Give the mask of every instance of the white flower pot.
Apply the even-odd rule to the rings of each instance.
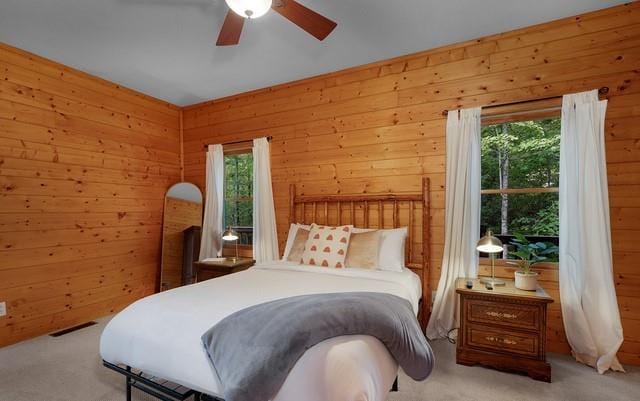
[[[529,274],[524,273],[520,271],[515,271],[515,287],[522,290],[535,291],[537,288],[538,273],[534,272],[530,272]]]

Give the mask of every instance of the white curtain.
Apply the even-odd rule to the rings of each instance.
[[[201,239],[199,260],[207,258],[218,256],[222,250],[222,241],[224,205],[224,155],[222,145],[217,144],[215,145],[209,145],[206,157],[206,187],[205,208]]]
[[[266,138],[258,138],[253,141],[253,245],[253,256],[257,263],[272,261],[279,259],[279,253],[275,214],[272,187],[270,163],[270,154],[269,143]]]
[[[604,137],[604,123],[607,101],[598,101],[598,93],[594,91],[563,96],[561,129],[559,206],[560,228],[560,248],[559,271],[561,304],[565,331],[574,356],[578,361],[595,367],[600,374],[609,369],[623,370],[615,355],[624,340],[613,280],[608,191]]]
[[[431,317],[427,327],[427,338],[445,337],[451,328],[457,327],[458,318],[457,297],[455,291],[455,280],[460,277],[477,277],[478,254],[476,249],[480,228],[480,196],[481,174],[480,152],[481,128],[481,108],[474,108],[457,111],[449,111],[446,130],[446,207],[445,246],[441,273]],[[432,294],[423,294],[425,298]]]

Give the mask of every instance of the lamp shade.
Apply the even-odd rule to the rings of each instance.
[[[230,9],[234,11],[237,14],[245,18],[257,18],[262,16],[268,12],[272,4],[272,0],[225,0]]]
[[[503,251],[503,245],[501,241],[497,237],[493,236],[493,234],[489,229],[486,233],[477,243],[476,249],[481,252],[488,253],[497,253]]]
[[[237,233],[232,229],[229,227],[223,234],[222,239],[226,241],[233,241],[238,239],[239,237]]]

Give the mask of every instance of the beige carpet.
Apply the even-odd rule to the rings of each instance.
[[[618,401],[640,399],[640,368],[629,368],[627,373],[609,373],[601,376],[588,367],[573,362],[570,358],[559,355],[550,355],[553,383],[549,384],[534,381],[525,377],[503,373],[479,367],[466,367],[455,364],[455,347],[444,340],[432,343],[436,357],[435,372],[424,382],[416,383],[404,376],[400,376],[400,391],[389,395],[388,401],[467,400],[515,401],[534,400],[595,400]],[[124,401],[124,381],[121,376],[102,367],[98,353],[98,338],[107,319],[102,319],[99,324],[56,338],[45,336],[0,349],[0,401]],[[141,401],[152,400],[134,390],[134,399]]]

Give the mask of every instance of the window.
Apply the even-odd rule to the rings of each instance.
[[[482,130],[481,154],[482,176],[481,217],[481,236],[489,229],[505,244],[510,244],[516,235],[523,234],[531,243],[544,242],[557,245],[559,232],[558,200],[560,139],[560,118],[548,118],[546,119],[508,122],[483,125]],[[550,255],[550,261],[556,260],[557,254]],[[508,251],[504,253],[503,258],[511,258]],[[508,250],[513,250],[513,246],[508,246]]]
[[[224,221],[225,227],[232,227],[239,235],[238,245],[252,245],[253,227],[253,162],[252,153],[241,153],[225,154],[224,161],[225,166],[224,201]]]

